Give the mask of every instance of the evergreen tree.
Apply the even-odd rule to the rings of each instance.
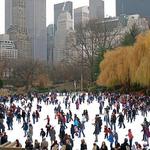
[[[121,45],[124,46],[131,46],[136,42],[136,38],[137,36],[140,32],[137,26],[135,25],[137,24],[134,24],[129,31],[130,32],[126,32],[122,40]]]

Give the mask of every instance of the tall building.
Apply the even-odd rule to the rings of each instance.
[[[54,44],[54,26],[55,25],[51,24],[47,27],[47,47],[48,53],[47,51],[48,55],[48,63],[52,65],[53,65],[53,58]]]
[[[73,3],[70,1],[66,1],[68,2],[59,3],[54,5],[54,34],[56,32],[57,28],[57,26],[58,18],[62,11],[65,11],[69,13],[71,17],[72,20],[73,18]]]
[[[0,37],[0,59],[17,59],[18,57],[18,51],[15,46],[14,42],[9,39],[9,35],[7,34],[1,34]]]
[[[102,0],[89,0],[89,14],[90,20],[96,20],[94,19],[103,20],[104,18],[104,1]]]
[[[34,60],[47,61],[47,36],[46,19],[46,0],[25,0],[26,10],[26,22],[29,35],[30,38],[32,43],[32,52]]]
[[[27,31],[26,21],[25,12],[25,0],[5,0],[5,27],[6,33],[8,33],[10,37],[10,40],[14,41],[14,43],[16,47],[18,50],[18,59],[25,59],[32,58],[31,40],[30,42]]]
[[[63,11],[62,10],[62,14],[61,12],[58,18],[57,25],[57,30],[55,34],[55,38],[54,55],[54,64],[58,64],[60,63],[66,59],[66,55],[68,50],[67,43],[70,43],[68,42],[67,42],[67,38],[69,35],[73,30],[73,23],[72,18],[69,12]]]
[[[150,18],[150,13],[149,8],[150,4],[150,0],[116,0],[116,15],[119,16],[122,14],[131,15],[135,14],[139,14],[140,16]]]
[[[89,19],[89,7],[88,6],[85,6],[81,7],[74,9],[74,24],[75,26],[79,24],[85,24]]]
[[[18,59],[18,50],[17,50],[13,41],[11,41],[8,34],[0,34],[0,60],[3,60],[10,63],[10,64],[14,62],[15,62],[16,59]],[[2,70],[2,78],[5,79],[9,78],[13,70],[11,65],[5,65]]]

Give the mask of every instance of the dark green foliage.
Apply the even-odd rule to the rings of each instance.
[[[98,54],[99,53],[97,57],[96,56],[96,60],[94,68],[94,80],[97,80],[97,78],[99,75],[100,71],[100,67],[99,66],[100,62],[104,59],[104,55],[106,51],[104,48],[99,49],[99,50]]]
[[[128,31],[130,32],[126,32],[122,40],[121,45],[126,46],[132,46],[136,41],[136,37],[140,32],[137,26],[134,24],[130,30]]]

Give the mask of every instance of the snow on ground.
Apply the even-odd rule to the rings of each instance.
[[[87,144],[88,148],[88,150],[92,150],[93,144],[95,140],[95,136],[93,135],[94,129],[94,125],[91,125],[94,123],[94,119],[96,114],[99,114],[99,106],[98,102],[94,101],[91,105],[86,103],[81,105],[79,110],[76,110],[75,104],[71,104],[71,110],[73,114],[77,114],[80,119],[83,111],[83,110],[87,109],[89,114],[89,122],[85,122],[85,128],[84,132],[85,134],[85,138],[84,138]],[[58,142],[59,141],[59,137],[58,136],[60,127],[61,126],[56,123],[58,122],[55,118],[54,111],[54,107],[56,106],[50,105],[45,105],[43,101],[42,104],[42,112],[40,112],[40,118],[39,122],[33,125],[33,142],[36,138],[40,143],[42,139],[40,136],[40,131],[42,127],[46,132],[45,127],[47,120],[44,120],[48,114],[50,117],[50,124],[55,127],[57,138]],[[136,140],[137,141],[143,145],[142,139],[143,137],[141,130],[142,130],[141,124],[143,123],[143,117],[139,111],[139,115],[136,116],[136,121],[132,123],[127,123],[126,119],[125,122],[126,127],[124,130],[123,128],[119,129],[117,125],[117,131],[119,136],[119,140],[118,141],[123,144],[124,138],[127,138],[128,129],[131,129],[134,136],[133,142],[134,144]],[[19,123],[15,121],[15,117],[14,120],[13,130],[7,130],[8,138],[9,141],[14,141],[18,138],[24,147],[25,143],[26,137],[24,137],[24,133],[22,128],[22,123],[18,124]],[[109,149],[109,143],[106,138],[105,140],[104,139],[104,129],[102,126],[102,131],[99,135],[97,145],[101,146],[102,141],[103,141],[107,142],[106,143]],[[76,136],[75,137],[73,150],[80,150],[80,146],[81,140],[83,137],[81,133],[81,139]],[[69,110],[65,110],[65,107],[63,102],[64,96],[58,96],[58,100],[61,102],[61,106],[63,109],[65,113]],[[34,99],[32,111],[36,111],[36,99]],[[70,131],[71,123],[67,124],[68,128],[66,129],[66,133],[70,134]],[[150,112],[148,115],[148,121],[150,121]],[[49,146],[50,144],[50,139],[48,136],[47,139],[49,142]],[[16,106],[20,105],[20,103],[16,103]],[[103,114],[102,116],[101,114],[102,120],[104,120]],[[107,101],[106,100],[105,105],[106,106],[107,105]],[[105,124],[105,122],[103,122],[103,127]],[[119,121],[117,121],[116,126],[118,122]]]

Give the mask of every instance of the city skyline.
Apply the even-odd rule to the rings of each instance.
[[[68,0],[46,0],[46,4],[47,12],[46,10],[47,16],[46,14],[47,20],[46,18],[47,26],[52,23],[54,23],[54,8],[53,10],[54,4],[60,3]],[[115,16],[116,12],[115,14],[115,0],[104,0],[105,4],[105,16]],[[4,33],[5,31],[5,13],[4,15],[5,9],[5,0],[0,0],[0,21],[1,19],[0,24],[0,34]],[[83,6],[89,5],[89,0],[81,0],[83,1],[79,0],[81,1],[77,0],[69,0],[73,2],[74,6],[74,8],[80,7]]]

